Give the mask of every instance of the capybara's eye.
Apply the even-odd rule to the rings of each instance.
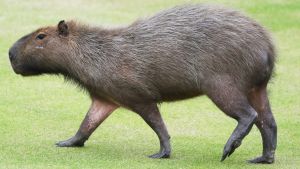
[[[46,36],[46,34],[38,34],[36,38],[36,39],[41,40],[45,38]]]

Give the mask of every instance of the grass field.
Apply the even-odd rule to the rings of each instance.
[[[163,0],[141,1],[137,0],[121,0],[101,1],[91,0],[85,1],[75,0],[71,2],[58,0],[46,1],[30,0],[26,1],[8,0],[0,0],[0,164],[0,168],[138,168],[245,168],[264,168],[293,169],[300,168],[300,37],[300,0],[262,0],[242,1],[220,0],[213,2],[235,8],[240,9],[266,26],[272,33],[276,43],[278,52],[278,60],[276,66],[276,74],[269,87],[271,103],[278,125],[278,145],[275,165],[252,165],[245,162],[261,154],[261,138],[256,126],[244,140],[242,145],[230,158],[226,159],[223,163],[219,162],[224,145],[236,125],[234,120],[226,116],[212,104],[210,100],[204,97],[173,103],[163,103],[160,108],[170,134],[173,153],[171,159],[165,160],[155,160],[145,157],[156,152],[159,147],[157,138],[153,131],[135,114],[125,109],[119,109],[106,120],[91,137],[84,148],[58,148],[54,146],[54,142],[69,138],[76,132],[91,102],[85,94],[72,85],[64,82],[63,78],[54,76],[46,76],[24,78],[13,73],[7,56],[8,50],[12,43],[22,36],[41,26],[51,24],[57,24],[59,20],[76,19],[83,22],[98,25],[114,26],[128,24],[132,22],[137,18],[150,15],[162,9],[185,3],[198,2],[204,1]]]

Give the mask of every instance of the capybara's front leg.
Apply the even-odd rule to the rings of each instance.
[[[158,108],[156,104],[154,103],[152,104],[148,104],[138,105],[134,107],[134,111],[141,116],[144,120],[154,131],[157,135],[159,139],[160,143],[160,149],[158,153],[148,156],[151,158],[169,158],[171,153],[170,138],[166,127],[164,123]]]
[[[84,143],[100,124],[117,108],[120,107],[116,105],[116,104],[98,99],[94,98],[92,98],[92,102],[91,106],[82,123],[79,129],[75,135],[69,139],[65,140],[66,141],[61,141],[55,144],[59,147],[79,147],[84,146]]]

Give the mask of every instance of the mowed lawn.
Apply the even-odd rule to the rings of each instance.
[[[260,155],[262,150],[260,134],[255,126],[232,156],[221,163],[220,160],[224,145],[235,127],[236,122],[217,109],[206,96],[173,103],[163,103],[160,108],[170,134],[173,153],[170,159],[159,160],[146,158],[147,156],[159,150],[158,138],[139,116],[125,109],[118,109],[101,125],[86,143],[85,148],[59,148],[54,145],[55,142],[69,138],[76,132],[90,104],[88,96],[73,85],[65,82],[62,77],[43,75],[45,76],[24,78],[13,73],[8,58],[8,49],[17,39],[41,26],[48,25],[55,25],[61,20],[75,19],[79,21],[93,25],[104,25],[108,27],[129,24],[138,18],[149,16],[160,10],[180,4],[200,2],[204,1],[164,0],[117,0],[105,1],[89,0],[85,1],[75,0],[71,2],[59,0],[48,1],[30,0],[26,1],[8,0],[0,0],[0,168],[131,168],[171,168],[264,168],[293,169],[300,168],[300,4],[299,0],[259,0],[243,1],[221,0],[212,2],[225,5],[243,11],[260,22],[272,32],[277,47],[278,55],[275,74],[269,87],[271,104],[278,126],[278,145],[275,164],[269,165],[255,165],[249,164],[245,161]]]

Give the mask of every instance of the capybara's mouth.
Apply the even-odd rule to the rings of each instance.
[[[23,76],[30,76],[42,74],[40,72],[30,68],[30,67],[19,64],[15,64],[11,63],[13,69],[15,73]]]

